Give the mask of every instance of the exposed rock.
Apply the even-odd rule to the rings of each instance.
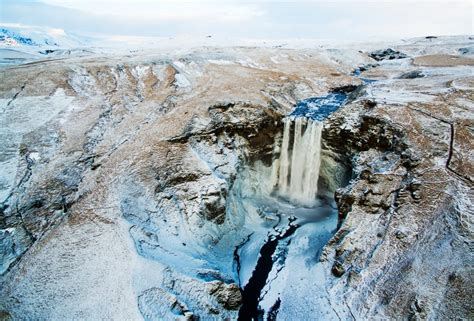
[[[0,311],[0,320],[5,321],[13,320],[11,318],[11,315],[6,311]]]
[[[360,66],[355,69],[354,68],[353,74],[358,75],[359,75],[363,72],[373,68],[375,68],[379,65],[377,64],[368,64]]]
[[[459,48],[458,50],[459,54],[465,55],[468,54],[472,54],[474,52],[473,47],[466,47],[464,48]]]
[[[332,92],[341,93],[345,93],[347,94],[352,92],[356,90],[358,87],[359,86],[355,85],[350,84],[352,85],[347,85],[334,88],[331,90]]]
[[[335,261],[331,270],[332,273],[337,277],[341,277],[345,272],[345,270],[341,261]]]
[[[377,61],[387,60],[400,59],[401,59],[409,57],[405,54],[401,52],[388,48],[386,49],[382,49],[374,51],[370,53],[369,52],[369,56]]]
[[[226,309],[231,310],[236,310],[241,306],[242,302],[242,298],[241,294],[240,289],[235,283],[228,285],[222,282],[217,282],[213,284],[213,288],[211,288],[210,293],[215,296],[218,302]]]
[[[425,76],[421,70],[415,70],[401,74],[398,78],[401,79],[412,79],[425,77]]]

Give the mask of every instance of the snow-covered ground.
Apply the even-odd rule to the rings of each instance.
[[[116,54],[121,55],[131,55],[156,54],[157,50],[178,53],[186,52],[193,48],[210,47],[249,47],[299,49],[324,49],[328,59],[336,59],[348,62],[358,60],[357,53],[360,49],[366,52],[390,46],[394,47],[401,46],[411,55],[421,55],[433,53],[440,53],[439,45],[442,44],[442,53],[449,54],[459,54],[459,44],[465,44],[467,36],[456,36],[432,38],[423,37],[412,39],[388,40],[374,39],[369,42],[355,41],[345,41],[329,39],[302,38],[280,39],[242,38],[226,37],[209,35],[199,36],[184,35],[164,37],[105,35],[86,36],[78,35],[60,29],[18,24],[0,23],[0,66],[27,63],[37,60],[56,59],[67,56],[106,55]],[[462,54],[474,55],[474,46],[463,48]],[[281,57],[276,56],[271,59],[273,63],[278,64]],[[221,64],[229,64],[227,61],[216,60],[212,63]],[[253,66],[252,62],[240,61],[242,65]],[[412,43],[412,47],[406,45]]]
[[[226,295],[239,294],[238,285],[244,287],[249,281],[260,258],[262,246],[272,237],[285,236],[291,216],[300,227],[291,235],[280,239],[272,256],[275,260],[258,304],[269,313],[279,302],[278,315],[282,319],[350,319],[345,293],[337,296],[325,292],[335,288],[328,282],[338,280],[330,274],[333,255],[325,263],[318,260],[321,249],[336,228],[337,215],[332,206],[299,210],[270,195],[271,167],[258,165],[235,172],[241,158],[239,149],[230,150],[245,143],[239,137],[215,136],[207,130],[223,117],[226,127],[247,124],[248,128],[256,128],[254,121],[259,115],[246,102],[255,102],[256,106],[267,104],[267,98],[287,113],[297,100],[318,95],[336,87],[359,84],[361,81],[351,75],[354,68],[375,62],[363,52],[387,47],[388,43],[364,44],[336,43],[307,39],[289,41],[239,40],[234,42],[227,38],[112,38],[90,40],[82,50],[67,42],[60,43],[62,32],[57,31],[39,36],[31,31],[21,36],[8,32],[8,39],[3,37],[2,52],[18,57],[8,63],[23,63],[37,59],[58,59],[61,55],[95,55],[101,59],[75,59],[74,57],[53,63],[42,63],[20,68],[5,68],[4,99],[0,100],[0,111],[3,113],[4,166],[0,201],[9,195],[20,198],[27,221],[32,227],[49,221],[35,221],[38,209],[29,210],[47,202],[53,203],[58,186],[46,175],[58,175],[66,187],[74,184],[75,176],[68,170],[80,166],[78,170],[86,172],[74,207],[55,211],[54,215],[68,209],[63,221],[35,244],[12,270],[1,292],[8,294],[8,308],[13,315],[28,314],[33,319],[153,319],[151,315],[173,317],[175,301],[200,315],[212,315],[208,307],[221,307],[214,294],[217,286]],[[465,90],[472,88],[472,68],[420,66],[412,63],[412,58],[378,62],[378,66],[363,73],[362,77],[379,80],[366,87],[364,98],[373,100],[380,105],[376,112],[398,111],[392,118],[408,115],[411,109],[400,109],[409,102],[433,106],[433,99],[445,96],[448,87]],[[402,41],[389,43],[395,48],[414,56],[433,53],[429,44],[436,44],[438,39],[413,39],[417,46]],[[468,37],[454,38],[436,52],[470,55]],[[449,129],[446,124],[434,124],[434,118],[423,123],[429,130],[414,133],[415,139],[435,130],[436,141],[446,142]],[[349,107],[340,128],[348,132],[356,130],[362,106],[355,104]],[[348,227],[358,232],[346,245],[351,250],[352,244],[377,237],[365,222]],[[224,178],[239,175],[226,195],[225,221],[217,223],[223,216],[211,216],[223,208]],[[473,100],[467,95],[454,97],[461,107],[455,114],[470,116]],[[30,185],[13,185],[26,169],[33,171]],[[29,204],[33,196],[41,196],[38,186],[51,193],[51,200]],[[370,165],[380,175],[399,158],[384,159],[383,166]],[[430,157],[443,169],[446,163],[444,151]],[[404,73],[419,70],[426,78],[402,79]],[[5,232],[18,252],[14,227]],[[236,317],[238,310],[225,311],[217,318]],[[271,48],[215,48],[220,46],[266,46]],[[320,211],[333,210],[330,215],[319,217]],[[19,255],[9,257],[5,270]],[[326,178],[334,174],[323,165]],[[370,247],[362,244],[362,254],[369,252]],[[168,49],[174,53],[166,57],[160,55]],[[311,50],[286,50],[290,48],[315,48]],[[193,135],[184,145],[181,138]],[[205,45],[213,48],[188,49]],[[393,190],[391,182],[382,187]],[[381,185],[373,186],[380,195]],[[236,255],[241,268],[237,272]]]

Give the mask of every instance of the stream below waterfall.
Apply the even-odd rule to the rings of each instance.
[[[239,320],[274,320],[278,317],[284,319],[298,319],[299,309],[306,308],[302,315],[308,315],[310,307],[304,305],[310,295],[316,298],[307,304],[318,306],[327,305],[322,286],[324,274],[318,262],[322,249],[337,229],[337,209],[333,196],[322,192],[318,184],[321,162],[321,138],[324,119],[347,102],[348,94],[335,92],[324,96],[311,98],[300,101],[292,112],[284,120],[284,127],[281,139],[277,139],[275,143],[273,164],[266,178],[269,187],[258,196],[252,196],[251,202],[267,226],[266,234],[253,233],[236,248],[234,255],[236,259],[239,281],[242,291],[243,303],[239,311]],[[329,312],[322,308],[318,308],[319,317],[331,319]],[[309,288],[308,282],[315,284]],[[305,293],[310,288],[312,293]]]

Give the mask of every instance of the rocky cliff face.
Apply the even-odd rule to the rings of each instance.
[[[254,190],[251,181],[273,161],[274,143],[282,131],[281,119],[290,112],[297,101],[339,88],[352,92],[351,101],[324,122],[322,176],[320,181],[330,193],[347,181],[340,174],[351,168],[353,177],[348,185],[335,191],[340,227],[324,249],[317,264],[323,278],[307,276],[298,291],[310,294],[315,286],[325,289],[324,299],[291,302],[281,299],[280,316],[291,315],[302,317],[313,311],[327,311],[328,318],[342,319],[393,318],[445,319],[456,316],[472,318],[470,299],[472,295],[472,157],[473,59],[468,55],[454,60],[449,56],[468,43],[468,38],[442,45],[437,56],[422,56],[427,43],[415,41],[397,49],[409,57],[376,62],[358,50],[202,49],[184,55],[166,54],[132,57],[94,57],[42,62],[2,69],[1,98],[0,265],[1,270],[0,311],[6,319],[98,319],[236,319],[241,305],[242,268],[236,266],[235,251],[252,235],[262,235],[255,244],[264,241],[268,219],[244,201]],[[360,75],[351,74],[359,66],[366,66]],[[363,78],[378,80],[363,84]]]
[[[365,90],[359,99],[337,114],[329,121],[326,139],[329,148],[345,155],[352,160],[354,178],[349,186],[336,192],[342,226],[326,248],[325,254],[335,279],[331,282],[333,297],[345,297],[347,311],[357,318],[375,318],[381,316],[392,318],[403,316],[415,319],[440,319],[472,316],[472,308],[468,298],[463,295],[470,292],[469,286],[472,282],[472,257],[470,247],[472,240],[472,107],[473,95],[472,87],[459,84],[472,83],[472,66],[455,69],[436,69],[440,62],[430,62],[419,72],[428,75],[422,78],[409,79],[405,77],[389,80],[382,79]],[[406,67],[390,66],[390,71],[405,72]],[[454,292],[460,296],[455,303],[447,303]],[[383,73],[387,67],[379,66],[372,72]],[[447,64],[453,60],[448,56],[439,56]],[[382,90],[389,95],[378,95],[378,90]],[[415,61],[427,61],[422,56]]]

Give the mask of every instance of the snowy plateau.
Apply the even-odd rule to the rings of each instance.
[[[139,38],[124,47],[118,39],[103,40],[71,35],[62,30],[16,25],[0,25],[0,320],[470,320],[474,319],[473,294],[474,66],[474,38],[470,36],[431,37],[368,43],[342,43],[304,39],[291,41],[164,38]]]

